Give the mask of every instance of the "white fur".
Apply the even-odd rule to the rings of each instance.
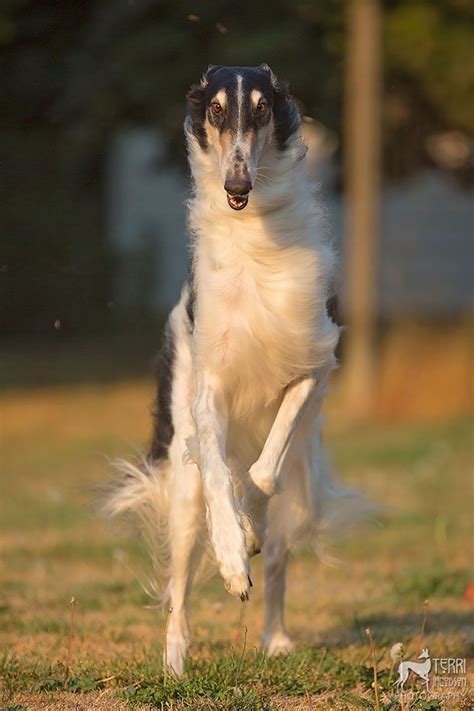
[[[128,467],[128,477],[108,504],[110,514],[133,511],[141,517],[152,549],[156,552],[157,540],[165,540],[166,588],[172,607],[167,639],[167,662],[173,673],[182,674],[189,638],[185,601],[206,540],[210,540],[217,564],[228,591],[245,599],[250,590],[249,557],[265,545],[266,611],[264,642],[270,653],[288,652],[293,646],[284,628],[283,613],[286,562],[289,548],[305,536],[318,540],[330,526],[339,530],[343,518],[349,520],[347,502],[355,511],[357,502],[352,493],[333,484],[320,444],[321,407],[329,376],[336,363],[334,354],[340,332],[325,311],[334,278],[335,258],[304,165],[305,145],[297,134],[283,153],[273,143],[271,124],[257,135],[249,169],[256,178],[247,208],[237,213],[229,208],[223,188],[221,162],[227,159],[215,150],[203,151],[190,131],[186,134],[195,189],[189,204],[189,224],[193,239],[196,302],[193,332],[186,312],[187,286],[170,318],[176,345],[172,401],[174,433],[167,461],[146,476],[138,468]]]

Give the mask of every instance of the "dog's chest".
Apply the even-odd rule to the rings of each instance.
[[[237,398],[256,400],[267,402],[277,396],[281,389],[298,375],[311,367],[312,342],[314,338],[314,281],[308,275],[311,264],[305,266],[300,258],[274,260],[270,263],[240,258],[235,253],[232,258],[204,270],[200,282],[197,333],[198,354],[206,365],[225,377],[226,382]]]
[[[206,321],[206,330],[212,341],[215,356],[220,364],[224,365],[235,358],[254,357],[256,352],[264,348],[276,347],[285,336],[285,326],[287,319],[287,310],[292,298],[290,286],[287,279],[277,279],[260,268],[250,270],[244,266],[236,265],[214,271],[210,278],[208,288],[208,297],[213,303],[212,319]]]

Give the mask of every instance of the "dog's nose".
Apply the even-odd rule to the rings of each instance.
[[[225,180],[224,188],[229,195],[235,196],[240,195],[238,196],[247,195],[252,189],[252,182],[247,178],[236,177],[238,178],[229,178]]]

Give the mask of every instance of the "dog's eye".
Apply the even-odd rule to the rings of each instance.
[[[264,115],[266,112],[268,108],[268,104],[267,103],[264,99],[260,99],[260,100],[257,106],[257,111],[260,115]]]
[[[222,107],[220,103],[217,101],[213,101],[210,106],[211,110],[211,111],[215,116],[219,115],[222,111]]]

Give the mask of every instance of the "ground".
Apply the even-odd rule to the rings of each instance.
[[[246,605],[228,596],[218,576],[200,584],[193,593],[191,619],[194,640],[187,675],[180,681],[162,677],[161,652],[167,613],[146,596],[141,583],[146,586],[146,561],[140,542],[125,529],[112,528],[95,516],[98,488],[110,474],[108,458],[131,453],[148,438],[151,385],[142,381],[98,386],[58,386],[37,390],[8,392],[1,397],[2,435],[0,486],[2,494],[0,517],[2,541],[0,611],[2,638],[0,709],[121,709],[136,708],[181,709],[329,709],[376,708],[373,661],[367,627],[375,643],[379,708],[470,708],[472,701],[461,687],[433,688],[426,698],[418,681],[411,682],[402,700],[394,689],[390,650],[397,641],[405,645],[404,659],[415,660],[424,646],[434,658],[467,658],[467,674],[458,674],[459,683],[468,685],[474,657],[469,565],[472,561],[472,428],[467,418],[421,424],[384,423],[350,426],[340,421],[336,406],[330,408],[327,439],[342,477],[383,505],[375,523],[354,533],[338,547],[339,566],[320,564],[309,550],[296,554],[289,567],[287,623],[298,649],[288,658],[268,659],[260,650],[263,599],[262,566],[258,557],[252,562],[253,596]],[[438,684],[454,678],[438,670]],[[71,607],[74,615],[71,639]]]

